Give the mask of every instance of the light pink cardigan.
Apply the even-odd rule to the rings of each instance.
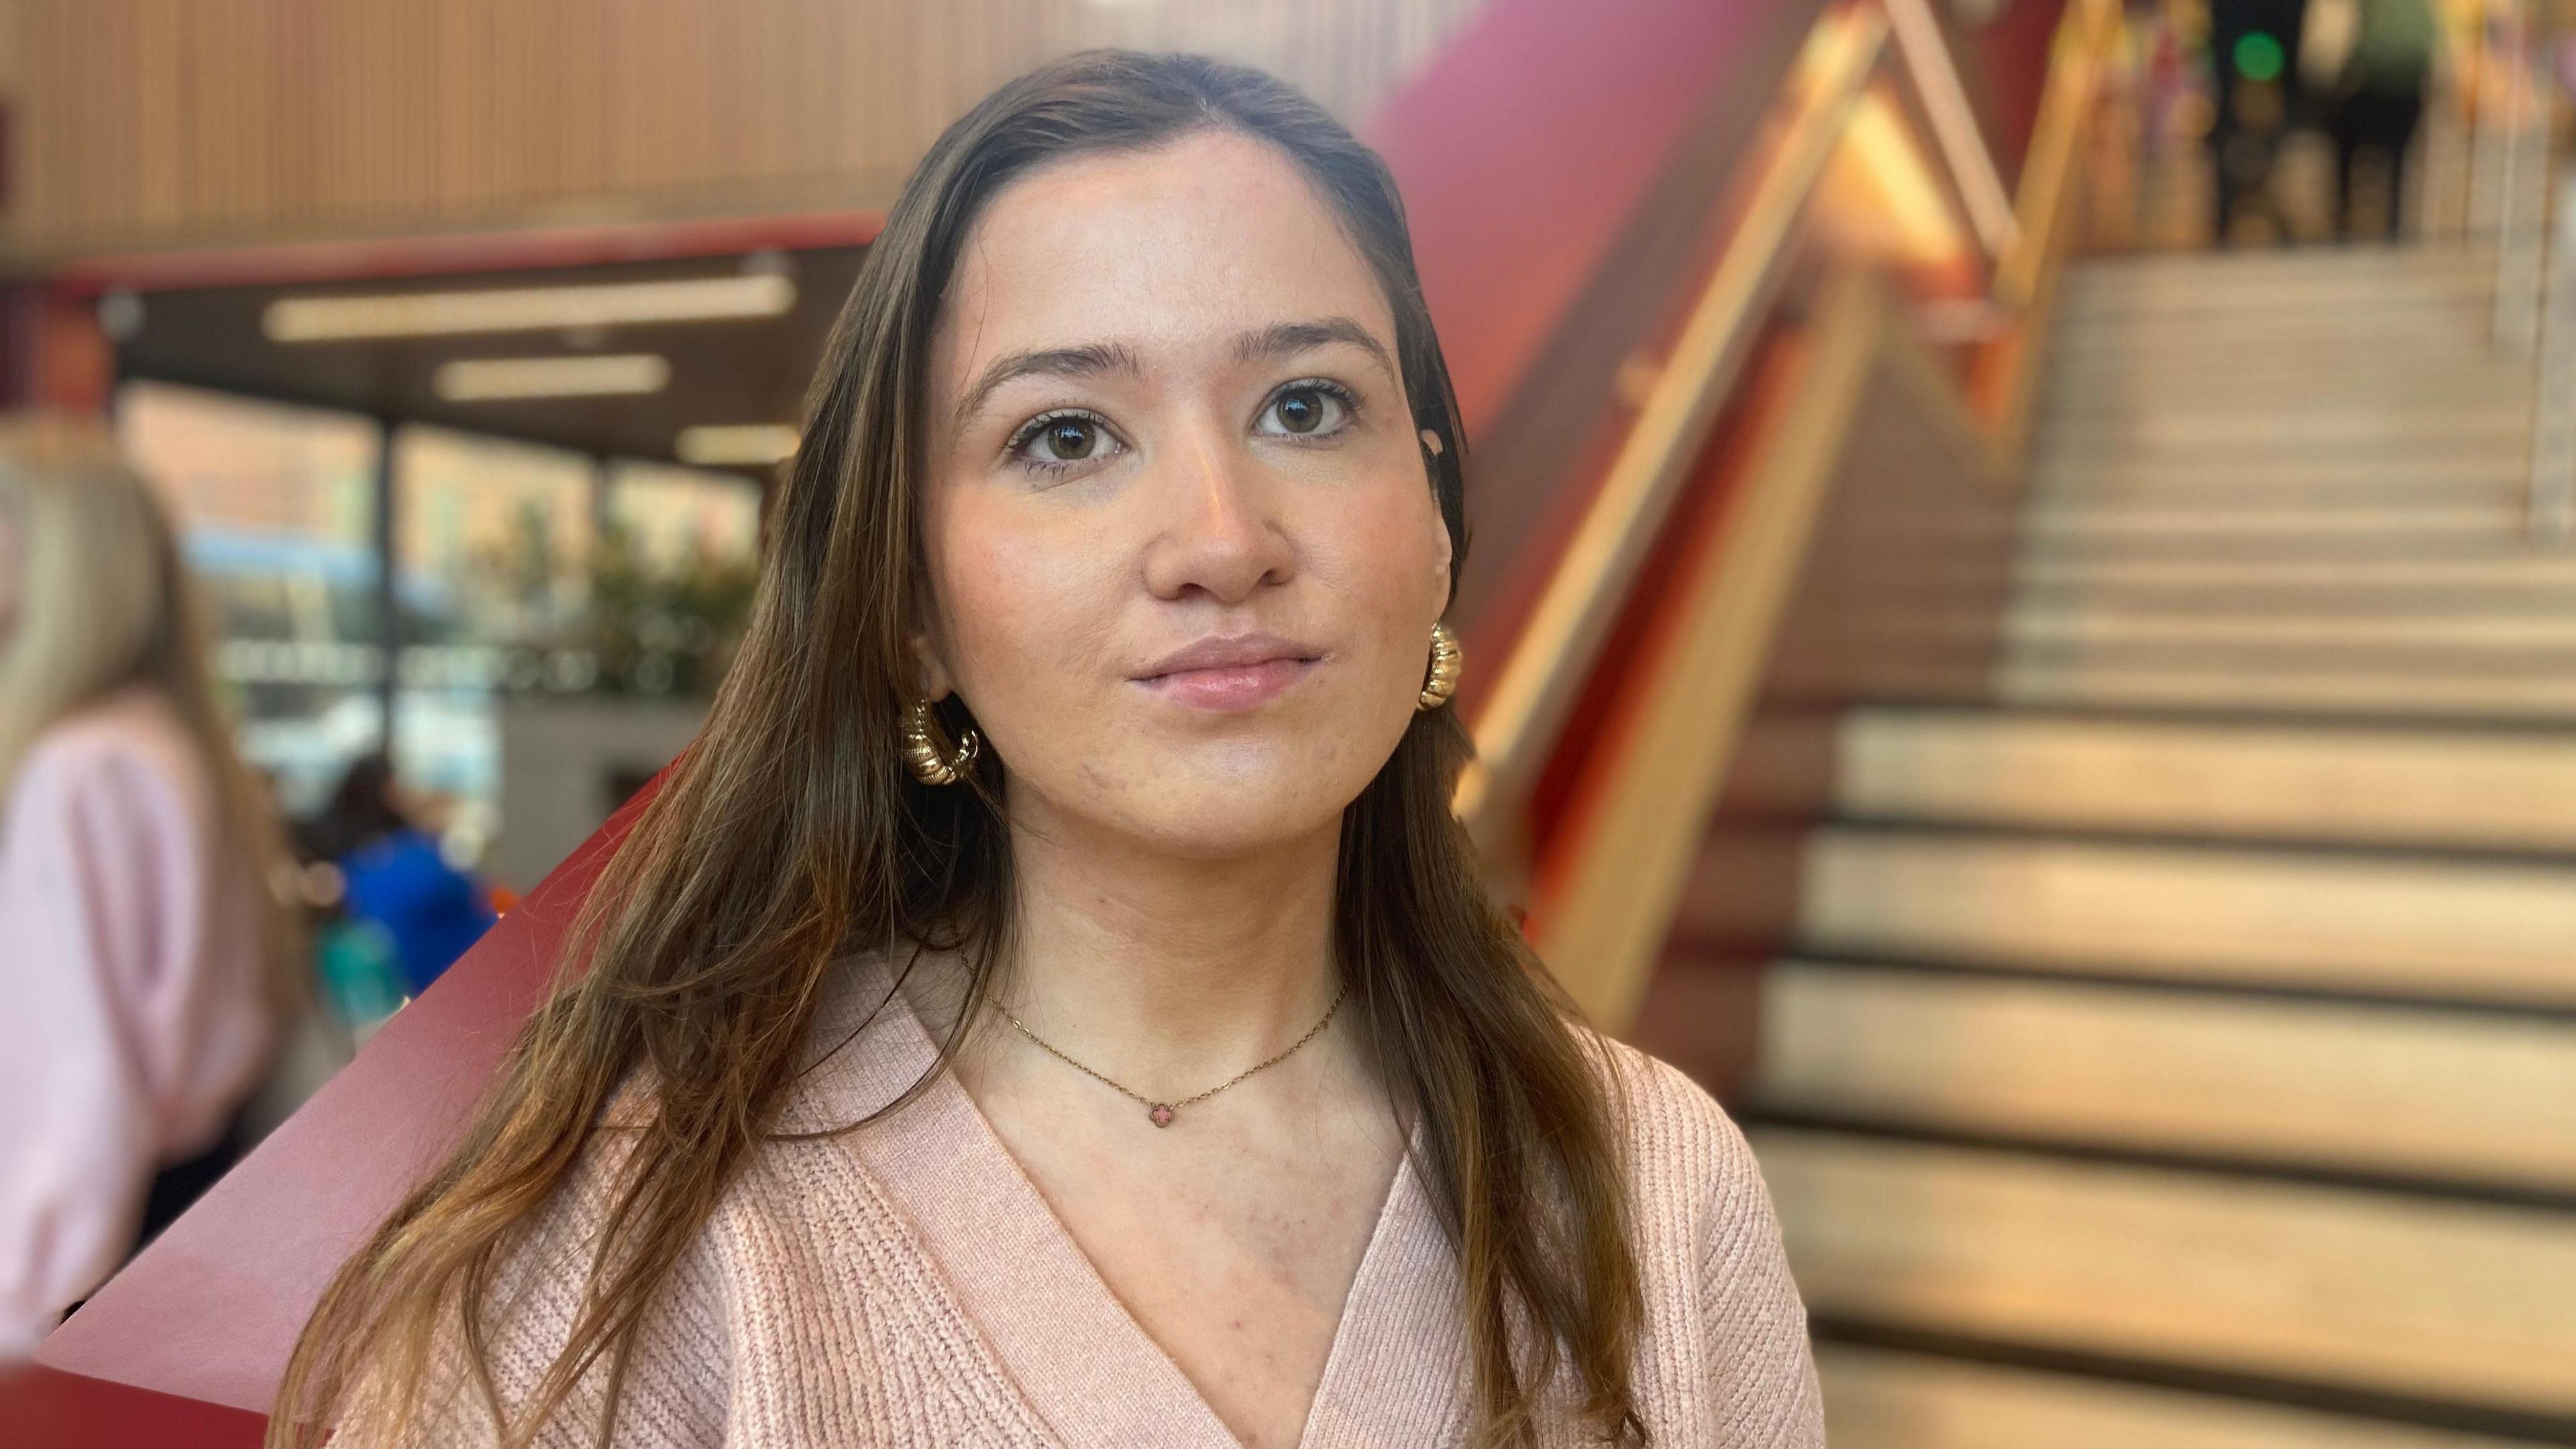
[[[217,849],[212,786],[188,733],[158,694],[130,689],[64,718],[38,738],[7,787],[5,823],[0,823],[0,1360],[24,1359],[67,1307],[105,1280],[129,1251],[154,1169],[207,1148],[253,1086],[273,1040],[257,923],[244,864]]]
[[[943,1073],[922,1098],[854,1134],[766,1145],[723,1202],[640,1340],[611,1441],[619,1445],[1097,1446],[1101,1449],[1232,1449],[1236,1442],[1173,1362],[1124,1311],[951,1073]],[[1807,1449],[1824,1443],[1820,1404],[1804,1320],[1760,1174],[1743,1138],[1717,1104],[1675,1069],[1617,1046],[1632,1105],[1626,1128],[1648,1328],[1634,1367],[1639,1404],[1658,1446]],[[1354,1282],[1301,1443],[1307,1449],[1461,1444],[1471,1414],[1454,1259],[1409,1163],[1400,1168]],[[494,1345],[495,1377],[506,1401],[519,1401],[564,1339],[607,1196],[598,1155],[505,1270],[498,1296],[516,1303]],[[893,1098],[935,1058],[931,1039],[898,997],[863,1035],[804,1076],[781,1124],[791,1132],[845,1124]],[[492,1431],[478,1399],[453,1379],[427,1410],[396,1426],[361,1412],[344,1421],[338,1445],[487,1443]],[[817,1035],[836,1041],[884,991],[882,968],[852,964]],[[537,1442],[556,1446],[594,1442],[602,1374],[596,1372]]]

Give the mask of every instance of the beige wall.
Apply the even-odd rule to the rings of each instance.
[[[500,225],[882,205],[939,128],[997,83],[1050,55],[1092,44],[1204,49],[1274,68],[1353,120],[1480,6],[1483,0],[0,0],[0,80],[13,110],[12,182],[0,226],[0,253],[20,259],[203,243],[399,233]]]

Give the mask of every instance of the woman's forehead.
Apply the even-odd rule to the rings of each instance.
[[[1144,151],[1083,154],[1050,164],[1014,181],[989,202],[962,247],[945,299],[937,346],[939,387],[953,389],[992,358],[1017,352],[1116,343],[1145,356],[1189,360],[1230,349],[1245,333],[1320,316],[1351,316],[1392,348],[1392,315],[1379,281],[1330,208],[1292,161],[1267,143],[1233,133],[1207,132]]]

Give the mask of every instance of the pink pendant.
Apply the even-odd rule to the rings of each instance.
[[[1153,1124],[1159,1128],[1168,1127],[1174,1119],[1175,1113],[1173,1108],[1165,1104],[1156,1103],[1151,1106],[1148,1115]]]

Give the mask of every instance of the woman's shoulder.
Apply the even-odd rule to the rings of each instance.
[[[1779,1226],[1754,1149],[1733,1117],[1702,1085],[1678,1068],[1622,1041],[1594,1036],[1598,1056],[1608,1070],[1613,1114],[1619,1125],[1633,1211],[1640,1234],[1673,1247],[1688,1242],[1703,1273],[1724,1276],[1728,1261],[1746,1255],[1775,1255],[1779,1249]]]
[[[197,871],[214,805],[208,775],[177,719],[154,697],[127,690],[60,718],[34,739],[11,777],[0,782],[0,874],[11,892],[58,890],[64,876],[97,890],[104,881],[135,893],[180,889]]]
[[[545,1202],[511,1232],[481,1283],[475,1318],[485,1374],[477,1374],[453,1309],[441,1312],[418,1383],[399,1399],[385,1392],[390,1360],[363,1369],[332,1439],[353,1449],[436,1449],[494,1442],[502,1433],[493,1411],[518,1428],[547,1373],[565,1349],[586,1306],[595,1268],[608,1252],[641,1134],[612,1108]],[[707,1443],[719,1438],[731,1387],[722,1309],[727,1296],[712,1224],[694,1235],[640,1319],[620,1391],[619,1441],[649,1444]],[[607,1402],[611,1372],[605,1357],[577,1374],[565,1398],[528,1441],[549,1448],[589,1443]]]
[[[1681,1351],[1640,1382],[1660,1421],[1678,1427],[1682,1442],[1766,1444],[1814,1449],[1824,1443],[1820,1400],[1803,1305],[1790,1272],[1778,1220],[1752,1147],[1725,1108],[1684,1072],[1624,1043],[1600,1038],[1601,1054],[1618,1083],[1613,1097],[1621,1121],[1649,1333]],[[1693,1366],[1677,1375],[1669,1371],[1675,1361]]]
[[[112,796],[180,810],[201,805],[205,772],[186,731],[168,704],[146,690],[123,690],[82,707],[53,722],[34,738],[21,761],[12,800],[60,806]]]
[[[879,1354],[871,1307],[880,1292],[910,1287],[901,1252],[887,1249],[904,1235],[883,1196],[834,1134],[860,1099],[878,1090],[866,1065],[885,1055],[860,994],[835,981],[819,1010],[799,1072],[782,1096],[776,1122],[742,1156],[694,1223],[639,1325],[622,1399],[677,1442],[708,1442],[720,1432],[739,1374],[773,1372],[827,1340],[840,1353]],[[632,1223],[632,1191],[661,1150],[660,1122],[667,1086],[640,1067],[613,1093],[562,1180],[512,1236],[492,1275],[482,1304],[494,1384],[506,1407],[517,1409],[568,1341],[600,1260],[637,1247],[620,1232]],[[484,1411],[471,1384],[451,1374],[436,1387],[440,1432],[381,1441],[408,1445],[472,1442]],[[580,1378],[559,1417],[566,1423],[590,1422],[602,1405],[605,1377],[597,1368]]]
[[[1702,1085],[1680,1069],[1614,1037],[1595,1036],[1591,1043],[1608,1071],[1613,1112],[1621,1126],[1637,1187],[1657,1191],[1679,1190],[1688,1196],[1695,1188],[1737,1182],[1759,1183],[1759,1172],[1746,1137],[1727,1110]]]

